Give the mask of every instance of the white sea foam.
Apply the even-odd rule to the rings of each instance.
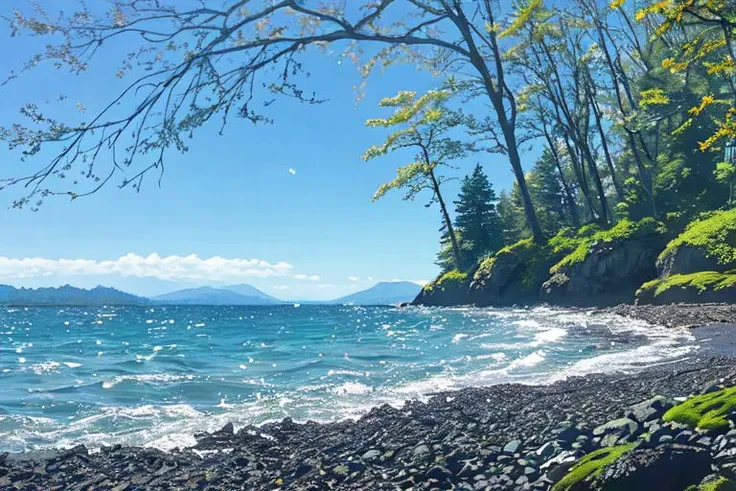
[[[469,336],[468,335],[463,333],[459,333],[459,334],[454,335],[452,339],[452,343],[457,344],[464,338],[466,338]]]
[[[346,394],[366,394],[372,392],[373,388],[367,385],[355,382],[347,382],[332,388],[331,391],[332,392],[339,395]]]
[[[359,417],[372,407],[386,402],[400,407],[406,399],[426,399],[431,394],[465,387],[509,382],[548,383],[574,375],[602,372],[639,370],[642,366],[669,362],[694,354],[691,333],[655,327],[640,321],[579,311],[539,307],[530,309],[416,309],[408,321],[363,320],[361,337],[368,335],[366,327],[373,321],[381,341],[393,347],[385,359],[361,360],[360,337],[355,345],[330,347],[299,340],[323,366],[305,367],[298,374],[305,374],[303,385],[289,387],[272,375],[290,364],[284,357],[275,359],[270,355],[283,348],[281,341],[263,337],[250,346],[268,343],[256,362],[251,358],[246,366],[241,355],[227,363],[225,373],[194,375],[158,373],[107,375],[92,379],[82,370],[72,371],[61,368],[80,368],[82,364],[66,360],[54,365],[28,364],[26,370],[47,366],[62,373],[48,378],[53,381],[64,375],[78,379],[79,388],[102,386],[107,392],[94,415],[82,413],[63,423],[49,419],[25,420],[9,435],[3,434],[3,446],[15,448],[71,446],[82,443],[95,447],[117,443],[143,445],[165,449],[193,445],[196,432],[217,430],[230,421],[238,428],[291,416],[298,420],[311,419],[319,421]],[[225,388],[215,401],[196,407],[170,399],[166,403],[135,406],[106,406],[121,383],[162,385],[195,379],[239,385],[244,395],[241,399]],[[142,353],[136,359],[150,363],[136,365],[136,370],[155,370],[164,357],[154,359],[153,345],[174,349],[173,341],[189,349],[185,341],[178,341],[163,332],[151,333],[148,340],[131,340],[131,353]],[[113,359],[120,343],[106,341],[106,357],[85,362],[85,369],[97,370],[106,358]],[[217,340],[215,321],[205,335]],[[334,339],[324,336],[326,343],[341,343],[339,331]],[[181,327],[194,324],[192,320],[181,320]],[[558,352],[570,357],[572,363],[558,357]],[[132,388],[127,386],[118,388],[123,395]],[[350,360],[343,357],[345,349],[351,352]],[[270,371],[275,360],[279,367]],[[399,333],[386,340],[390,332]],[[87,336],[85,343],[96,340]],[[430,329],[439,325],[445,329]]]

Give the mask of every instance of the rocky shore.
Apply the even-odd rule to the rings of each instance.
[[[736,434],[730,409],[724,413],[725,426],[703,431],[664,416],[671,407],[697,394],[731,394],[717,390],[736,385],[736,357],[712,355],[718,350],[701,349],[696,356],[630,374],[595,375],[570,379],[546,386],[508,384],[433,395],[427,402],[409,401],[401,408],[379,406],[357,421],[300,424],[288,419],[259,427],[234,428],[229,424],[216,433],[196,435],[198,443],[195,447],[166,453],[155,449],[117,446],[91,451],[81,446],[67,451],[0,455],[0,490],[139,490],[200,489],[377,490],[414,489],[506,490],[517,489],[561,490],[614,489],[679,490],[703,482],[726,486],[726,479],[736,479]],[[722,306],[716,309],[669,311],[677,325],[735,319],[736,313],[732,307]],[[655,308],[619,308],[623,314],[654,320],[663,313]],[[698,329],[705,340],[730,331],[734,325]],[[732,489],[727,487],[697,487],[692,489]]]

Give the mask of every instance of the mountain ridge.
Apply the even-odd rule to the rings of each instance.
[[[370,288],[353,293],[325,303],[329,304],[380,305],[391,305],[400,303],[413,301],[420,292],[422,287],[416,283],[405,281],[400,281],[396,282],[380,282]]]
[[[123,305],[146,305],[151,302],[146,298],[127,293],[117,289],[98,285],[91,289],[78,288],[67,284],[59,287],[17,288],[10,285],[0,285],[0,304],[26,306],[80,306]]]
[[[179,290],[165,294],[151,297],[151,300],[158,303],[177,305],[250,305],[254,306],[265,305],[279,305],[285,302],[264,293],[250,285],[244,284],[240,285],[233,285],[233,288],[246,292],[253,293],[249,295],[242,294],[227,287],[222,288],[218,288],[206,286],[197,288],[191,288]]]

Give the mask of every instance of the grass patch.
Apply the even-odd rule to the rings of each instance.
[[[736,208],[731,210],[712,213],[705,218],[691,222],[682,234],[668,243],[665,249],[660,255],[658,261],[666,261],[669,256],[674,255],[679,247],[688,246],[702,250],[708,258],[713,259],[719,264],[728,267],[736,264]]]
[[[729,429],[729,423],[727,416],[730,410],[736,406],[736,387],[731,387],[722,390],[693,397],[667,411],[663,417],[664,421],[672,421],[687,425],[694,428],[721,432]]]
[[[444,290],[448,287],[458,287],[463,285],[467,281],[469,274],[455,269],[443,274],[435,280],[425,285],[424,290],[425,292],[430,293],[437,289]]]
[[[580,482],[599,475],[604,471],[606,467],[625,454],[636,448],[636,443],[602,448],[591,453],[580,459],[562,479],[552,487],[552,491],[567,491]]]
[[[551,268],[550,272],[554,274],[583,262],[588,256],[593,245],[600,242],[616,243],[632,239],[641,238],[651,235],[663,235],[666,231],[666,227],[661,223],[648,216],[637,223],[625,218],[609,229],[602,230],[591,227],[582,227],[574,237],[568,239],[567,244],[571,246],[575,246],[573,250]]]
[[[679,288],[686,289],[691,287],[697,289],[699,294],[707,290],[717,291],[722,289],[736,286],[736,270],[725,273],[711,271],[707,271],[689,274],[679,274],[670,276],[664,279],[657,279],[643,284],[637,293],[638,296],[646,291],[654,290],[655,297],[667,291],[672,288]]]

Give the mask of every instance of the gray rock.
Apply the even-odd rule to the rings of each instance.
[[[556,431],[557,433],[557,440],[563,443],[569,444],[575,441],[577,437],[582,434],[581,430],[573,426],[564,427]]]
[[[547,459],[551,457],[555,453],[556,449],[555,445],[551,442],[547,442],[538,449],[536,450],[536,454],[543,459]]]
[[[673,402],[663,396],[656,396],[652,398],[633,405],[627,413],[627,417],[639,422],[642,423],[659,418],[669,409],[673,406]]]
[[[378,450],[374,449],[366,451],[361,458],[365,461],[369,462],[370,461],[376,460],[381,456],[381,452]]]
[[[429,458],[431,454],[430,448],[426,444],[422,444],[415,447],[412,451],[412,455],[414,460],[425,460]]]
[[[612,433],[620,436],[635,435],[638,431],[639,427],[637,423],[631,419],[627,418],[620,418],[608,422],[595,428],[592,433],[596,436],[601,436]]]
[[[511,454],[515,454],[519,449],[521,445],[521,441],[519,440],[514,440],[509,442],[504,446],[503,451],[504,453]]]
[[[611,464],[598,476],[589,482],[579,483],[585,487],[574,487],[569,491],[579,491],[591,489],[654,490],[681,490],[698,483],[711,472],[711,457],[708,451],[701,448],[676,444],[658,446],[651,449],[637,449],[625,454]]]
[[[426,473],[426,477],[431,479],[444,480],[452,476],[451,472],[447,469],[439,465],[435,465],[429,469]]]

